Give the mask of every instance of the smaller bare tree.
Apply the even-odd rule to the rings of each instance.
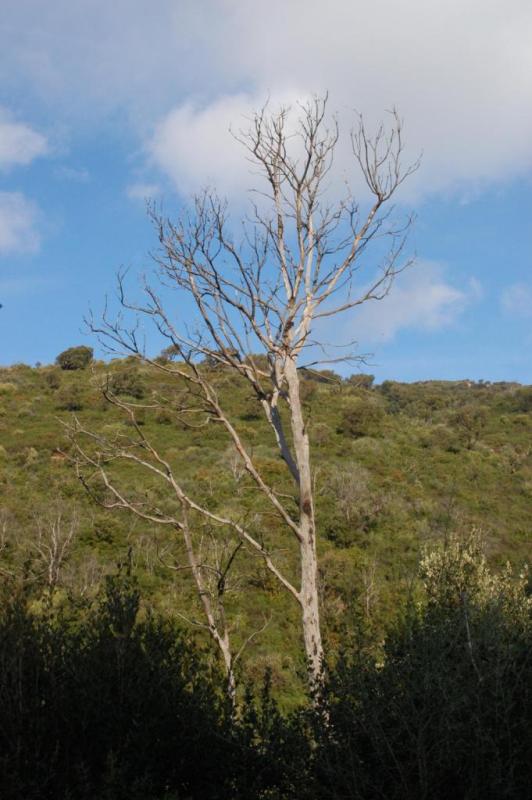
[[[221,537],[219,532],[210,528],[196,537],[190,527],[186,508],[183,509],[181,534],[185,548],[187,564],[181,564],[174,558],[170,561],[168,549],[160,553],[161,563],[174,572],[190,570],[204,614],[204,620],[197,620],[178,611],[179,616],[192,625],[208,631],[218,648],[221,655],[225,671],[229,698],[235,705],[237,682],[236,669],[242,655],[247,647],[266,627],[270,620],[265,620],[263,625],[246,636],[235,653],[232,637],[235,625],[229,621],[226,605],[227,598],[243,591],[242,580],[237,574],[234,568],[237,557],[243,546],[242,540]]]
[[[36,538],[31,544],[37,556],[37,571],[40,577],[44,579],[50,597],[58,585],[62,569],[79,529],[79,520],[75,513],[68,514],[58,507],[43,515],[35,516]]]
[[[10,549],[11,541],[10,533],[13,522],[8,513],[3,508],[0,511],[0,574],[4,576],[4,578],[13,578],[14,574],[13,571],[5,562]]]

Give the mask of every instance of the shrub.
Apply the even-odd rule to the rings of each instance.
[[[361,650],[343,657],[328,679],[320,712],[316,716],[315,797],[406,800],[423,797],[439,800],[456,797],[478,800],[507,797],[516,800],[529,796],[529,766],[532,756],[532,736],[530,724],[532,678],[530,604],[526,588],[526,574],[514,579],[508,567],[500,576],[490,573],[477,536],[462,542],[456,539],[423,559],[421,573],[426,593],[426,602],[409,606],[406,615],[387,636],[382,663],[376,664]]]
[[[467,404],[454,413],[451,418],[451,422],[459,433],[467,448],[471,449],[480,437],[486,426],[488,419],[488,409],[484,406],[480,406],[471,404]]]
[[[361,533],[366,533],[374,527],[382,511],[383,504],[381,496],[369,484],[370,473],[365,469],[353,463],[349,470],[335,469],[328,475],[320,492],[323,497],[320,524],[326,537],[340,547],[346,547],[352,545]]]
[[[31,466],[39,460],[39,454],[36,448],[32,447],[29,447],[26,455],[25,466]]]
[[[74,411],[80,411],[84,406],[82,389],[77,385],[75,384],[64,388],[58,392],[56,406],[59,410]]]
[[[312,431],[311,435],[313,443],[318,447],[325,446],[330,443],[332,435],[332,431],[329,425],[323,422],[316,422],[312,427]]]
[[[381,406],[371,400],[364,398],[353,398],[348,407],[343,410],[341,419],[337,432],[349,437],[374,436],[380,433],[385,414]]]
[[[346,379],[346,383],[350,386],[367,390],[371,390],[374,384],[375,376],[371,374],[358,373],[354,373]]]
[[[327,369],[321,370],[315,370],[305,367],[301,367],[299,370],[302,380],[308,380],[331,385],[340,385],[342,380],[338,374],[332,370]]]
[[[155,415],[155,419],[158,424],[165,425],[172,425],[175,421],[174,417],[171,412],[171,411],[164,407],[160,407],[157,411]]]
[[[263,410],[256,396],[249,395],[245,397],[241,413],[239,414],[240,418],[246,421],[255,421],[261,419],[263,415]]]
[[[532,387],[527,386],[525,387],[521,387],[515,392],[514,403],[514,410],[518,412],[525,413],[532,412]]]
[[[61,379],[60,374],[55,368],[45,373],[44,380],[46,384],[49,389],[54,390],[58,389],[61,384]]]
[[[16,414],[17,418],[21,419],[35,416],[35,412],[31,403],[22,403],[18,408]]]
[[[300,396],[303,403],[309,403],[316,397],[317,393],[317,386],[315,382],[307,380],[303,380],[300,384]]]
[[[0,701],[2,708],[2,725],[0,729],[0,794],[7,800],[104,800],[159,800],[164,797],[231,798],[228,785],[231,775],[232,746],[224,707],[219,698],[216,678],[208,674],[197,653],[175,625],[150,615],[142,622],[138,621],[139,595],[133,578],[123,573],[108,579],[105,593],[93,617],[76,621],[47,614],[43,617],[29,615],[24,597],[19,596],[0,609]]]
[[[123,395],[138,399],[144,398],[145,390],[144,384],[136,370],[121,370],[111,375],[109,379],[109,388],[112,393],[116,395]]]
[[[93,349],[86,346],[77,346],[68,349],[59,354],[56,359],[56,363],[64,370],[74,370],[85,369],[91,362],[93,358]]]

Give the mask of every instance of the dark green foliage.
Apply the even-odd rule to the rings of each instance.
[[[113,373],[109,378],[109,390],[116,395],[122,395],[131,397],[135,399],[140,399],[144,397],[145,393],[145,387],[141,378],[135,369],[131,368],[130,369],[120,370]]]
[[[362,397],[355,397],[351,400],[349,405],[343,410],[341,420],[338,427],[338,432],[347,437],[376,436],[381,432],[385,414],[381,406],[369,397],[364,396]]]
[[[168,347],[164,348],[161,352],[159,356],[160,361],[164,363],[164,362],[168,362],[179,358],[180,353],[178,348],[174,345],[169,345]]]
[[[241,419],[247,421],[255,421],[261,419],[263,412],[261,407],[256,397],[252,396],[247,396],[244,401],[243,409],[240,415]]]
[[[79,384],[69,384],[58,391],[56,397],[56,408],[60,410],[69,411],[80,411],[84,405],[83,393]]]
[[[487,424],[489,417],[488,410],[483,406],[468,404],[463,406],[451,416],[451,422],[457,430],[466,447],[471,448],[479,439]]]
[[[304,715],[297,713],[286,716],[281,713],[271,691],[271,675],[267,670],[259,697],[250,687],[246,692],[237,724],[233,727],[233,734],[239,747],[239,758],[234,780],[234,800],[247,800],[253,798],[271,798],[275,800],[298,800],[305,797],[311,778],[310,763],[311,743],[307,737]]]
[[[508,573],[495,578],[474,546],[459,547],[454,540],[445,554],[426,559],[427,601],[422,607],[411,603],[402,621],[389,632],[380,665],[375,663],[363,649],[343,654],[329,676],[313,723],[317,745],[314,755],[316,784],[310,797],[406,800],[428,797],[432,800],[501,798],[524,799],[529,792],[529,768],[532,757],[532,643],[531,608],[523,581],[510,581]]]
[[[317,394],[317,387],[316,382],[305,380],[300,385],[300,395],[302,402],[306,405],[310,404],[311,401],[316,398]]]
[[[77,346],[68,349],[59,354],[56,359],[56,363],[64,370],[76,370],[85,369],[91,362],[93,358],[93,349],[87,346]]]
[[[0,730],[0,794],[4,800],[76,799],[143,800],[166,797],[222,798],[231,796],[226,785],[230,777],[219,766],[231,761],[231,738],[224,704],[220,699],[217,678],[208,675],[182,632],[172,623],[149,615],[142,621],[137,620],[139,596],[134,582],[127,573],[108,579],[106,593],[92,620],[78,621],[51,615],[31,616],[24,596],[15,597],[2,610],[0,622],[0,704],[3,712]]]
[[[247,687],[234,713],[223,700],[222,680],[175,624],[141,608],[139,588],[127,564],[106,580],[105,591],[94,609],[74,604],[58,606],[23,574],[16,590],[4,585],[0,609],[0,796],[5,800],[381,800],[445,800],[449,798],[525,800],[529,795],[529,769],[532,757],[532,629],[525,574],[516,579],[509,569],[496,573],[489,571],[477,536],[462,541],[452,536],[446,546],[424,557],[421,567],[424,595],[406,606],[389,630],[383,648],[375,658],[375,644],[359,617],[356,621],[357,635],[348,637],[337,660],[327,670],[325,683],[313,699],[290,713],[283,713],[272,694],[268,670],[261,688]]]
[[[471,659],[461,610],[430,609],[420,615],[413,612],[387,642],[384,665],[377,669],[362,656],[343,658],[329,678],[324,703],[331,728],[316,724],[316,736],[321,738],[316,757],[317,788],[315,798],[381,798],[416,799],[422,797],[440,800],[456,797],[483,800],[487,798],[527,798],[529,785],[529,767],[532,756],[530,688],[532,684],[531,634],[514,628],[497,607],[481,612],[473,610],[470,622],[478,673]]]
[[[60,374],[58,370],[53,368],[44,373],[44,380],[46,385],[49,389],[54,390],[58,389],[61,384],[61,378]]]
[[[363,389],[368,390],[372,389],[375,380],[375,376],[371,374],[358,373],[354,373],[346,380],[347,384],[354,387]]]
[[[515,410],[518,412],[525,413],[532,412],[532,387],[520,387],[515,395]]]

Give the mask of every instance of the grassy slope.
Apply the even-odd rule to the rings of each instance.
[[[314,454],[325,623],[331,643],[339,644],[353,615],[369,613],[369,622],[380,630],[411,583],[421,546],[453,529],[483,528],[492,560],[520,563],[530,555],[530,513],[532,505],[532,388],[509,384],[496,385],[436,382],[406,385],[389,382],[371,390],[313,379],[305,382],[306,404],[315,443]],[[177,388],[168,381],[120,361],[109,366],[95,364],[94,370],[64,372],[54,367],[29,368],[22,365],[0,370],[0,491],[6,543],[2,555],[8,569],[17,569],[30,555],[38,572],[40,559],[34,547],[39,523],[55,505],[79,518],[76,540],[63,571],[64,585],[88,590],[131,547],[141,583],[154,603],[168,610],[194,614],[195,597],[185,572],[175,573],[163,565],[156,550],[165,551],[167,562],[181,555],[168,530],[155,531],[127,516],[103,511],[90,503],[67,462],[56,451],[66,447],[61,421],[71,414],[64,406],[82,406],[76,413],[89,427],[109,433],[127,430],[117,413],[103,401],[97,385],[105,373],[133,372],[147,405],[155,393],[171,399]],[[295,561],[274,519],[263,513],[255,491],[242,476],[234,486],[230,449],[221,429],[212,424],[194,431],[183,428],[171,414],[146,410],[143,429],[171,461],[188,486],[218,511],[240,509],[279,551],[277,558],[290,570]],[[229,599],[229,610],[235,614],[235,638],[237,642],[271,615],[271,622],[249,651],[247,669],[250,676],[259,675],[268,663],[280,688],[290,682],[294,667],[300,664],[296,608],[276,587],[257,561],[241,555],[236,569],[238,589]],[[283,466],[263,422],[256,417],[245,387],[228,376],[217,374],[219,392],[270,481],[281,491],[291,490]],[[142,474],[128,475],[118,475],[139,492],[147,492],[165,506],[165,493]]]

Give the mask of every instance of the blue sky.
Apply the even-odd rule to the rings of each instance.
[[[98,0],[48,0],[3,0],[0,24],[0,303],[0,364],[51,362],[62,349],[77,343],[94,344],[83,329],[83,317],[91,306],[96,312],[113,289],[116,269],[129,265],[132,274],[150,269],[148,251],[156,243],[144,209],[144,197],[154,197],[171,213],[196,189],[209,181],[229,197],[238,216],[254,178],[229,133],[270,95],[272,102],[289,102],[329,89],[331,110],[337,111],[341,125],[348,127],[355,107],[373,124],[394,104],[401,110],[412,157],[423,149],[423,165],[398,199],[418,217],[409,243],[418,260],[385,301],[368,306],[340,323],[345,340],[356,338],[379,380],[459,379],[516,380],[532,384],[532,49],[532,7],[523,0],[446,0],[378,0],[370,6],[357,0],[271,1],[265,6],[244,0],[116,0],[111,4]],[[339,151],[339,169],[347,170],[346,153]]]

